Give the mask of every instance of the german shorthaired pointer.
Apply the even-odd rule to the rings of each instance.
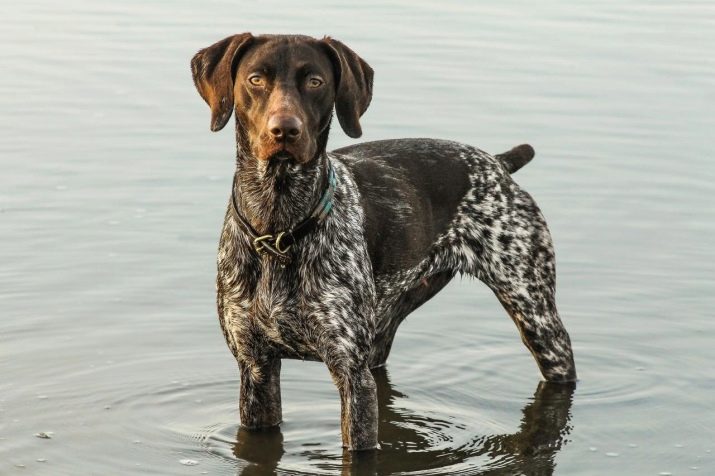
[[[360,119],[372,98],[373,71],[368,64],[349,48],[335,39],[242,33],[227,38],[199,51],[191,61],[194,83],[211,110],[211,131],[222,130],[235,110],[237,151],[236,170],[221,236],[218,255],[217,304],[222,331],[241,371],[240,418],[246,428],[270,427],[281,423],[280,367],[282,357],[325,362],[341,396],[341,422],[343,445],[353,451],[378,447],[376,386],[370,369],[385,364],[399,323],[411,312],[440,291],[458,272],[477,277],[491,288],[517,326],[546,381],[574,381],[576,374],[569,337],[556,310],[554,249],[546,223],[535,202],[509,176],[533,157],[532,147],[523,145],[497,157],[461,143],[428,139],[400,139],[365,143],[325,152],[334,107],[341,128],[353,139],[361,135]]]

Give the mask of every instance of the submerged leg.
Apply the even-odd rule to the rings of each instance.
[[[276,357],[259,364],[249,365],[239,363],[241,379],[240,402],[240,420],[243,427],[250,429],[264,428],[278,425],[282,419],[280,384],[280,375],[281,361]]]
[[[378,414],[376,385],[373,377],[366,365],[360,371],[344,372],[337,369],[330,369],[331,375],[339,391],[341,399],[341,429],[343,446],[353,451],[374,449],[378,447],[377,435],[378,431]]]
[[[533,355],[544,378],[549,381],[570,381],[577,380],[570,339],[560,319],[555,302],[555,257],[551,237],[544,218],[537,206],[529,195],[511,182],[510,193],[504,198],[508,206],[500,209],[500,214],[490,217],[492,226],[488,227],[477,225],[477,232],[480,238],[479,269],[475,274],[491,288],[518,328],[523,342]],[[484,222],[480,216],[479,223]]]
[[[553,294],[539,292],[526,294],[512,289],[494,290],[498,298],[520,331],[522,341],[532,354],[544,378],[548,381],[562,382],[576,380],[576,374],[571,345],[569,336],[561,321],[553,301]]]

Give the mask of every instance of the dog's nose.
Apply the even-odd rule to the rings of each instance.
[[[283,115],[275,114],[269,119],[268,126],[269,131],[275,140],[285,140],[288,142],[293,142],[297,140],[302,133],[303,125],[302,121],[298,117],[291,115]]]

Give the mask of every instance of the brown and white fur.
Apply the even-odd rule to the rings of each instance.
[[[497,157],[470,146],[450,141],[426,139],[401,139],[362,143],[327,153],[326,148],[333,108],[344,131],[353,138],[361,135],[360,119],[372,99],[373,71],[365,61],[338,40],[280,35],[255,36],[248,33],[231,36],[198,52],[191,62],[194,83],[212,111],[211,130],[221,130],[235,111],[237,152],[234,193],[238,210],[260,235],[289,229],[306,218],[322,195],[329,163],[338,178],[331,211],[324,222],[290,249],[292,262],[284,267],[269,255],[259,256],[228,202],[218,255],[217,300],[221,328],[241,371],[240,419],[247,429],[278,425],[281,421],[280,368],[283,357],[324,361],[341,395],[342,444],[352,451],[378,447],[376,388],[370,369],[385,364],[398,326],[407,315],[442,289],[458,272],[474,276],[489,286],[512,318],[545,379],[552,381],[574,381],[576,374],[569,337],[560,320],[555,301],[555,260],[551,238],[544,218],[532,198],[509,175],[531,158],[528,145]]]

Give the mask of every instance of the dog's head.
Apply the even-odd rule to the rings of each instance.
[[[367,63],[341,42],[327,37],[321,40],[303,36],[273,35],[252,36],[249,32],[229,37],[199,51],[191,61],[194,82],[201,96],[211,108],[211,130],[218,131],[224,127],[235,109],[239,132],[250,152],[257,160],[290,159],[298,163],[307,163],[325,148],[333,106],[341,126],[348,136],[355,138],[362,134],[359,119],[368,107],[372,96],[373,71]]]

